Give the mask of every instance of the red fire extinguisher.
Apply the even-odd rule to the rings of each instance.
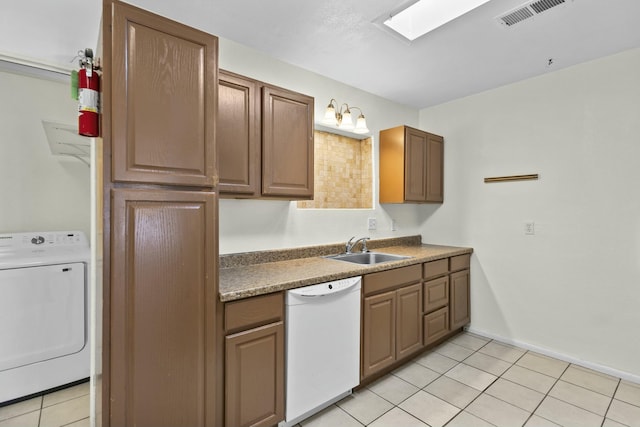
[[[80,60],[79,59],[80,68],[78,75],[78,100],[79,104],[78,125],[78,133],[84,136],[95,137],[99,136],[99,109],[100,77],[97,71],[98,67],[94,63],[92,50],[88,48],[79,52]]]

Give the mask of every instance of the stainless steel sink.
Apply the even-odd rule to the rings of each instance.
[[[327,256],[325,258],[360,264],[370,265],[410,258],[409,256],[403,256],[391,254],[375,252],[368,252],[364,253],[360,253],[342,254]]]

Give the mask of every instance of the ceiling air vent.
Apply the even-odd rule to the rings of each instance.
[[[564,0],[536,0],[538,1],[529,2],[519,7],[501,15],[495,18],[502,25],[508,27],[512,26],[518,23],[533,17],[538,14],[567,2]]]

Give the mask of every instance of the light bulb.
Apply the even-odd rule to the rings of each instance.
[[[324,117],[322,121],[323,124],[336,126],[337,122],[335,110],[335,109],[331,104],[326,108]]]
[[[340,129],[346,130],[350,130],[354,129],[354,127],[353,120],[351,115],[350,110],[346,110],[344,114],[342,116],[342,120],[339,126]]]
[[[360,114],[357,119],[355,128],[353,132],[359,134],[364,134],[369,132],[369,130],[366,123],[366,120],[363,114]]]

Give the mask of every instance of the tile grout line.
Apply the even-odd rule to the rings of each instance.
[[[414,387],[418,388],[418,390],[408,396],[397,404],[394,404],[396,403],[390,401],[384,397],[380,395],[373,390],[368,387],[370,386],[366,386],[366,388],[377,396],[381,398],[395,407],[397,407],[411,397],[417,393],[422,389],[420,388],[419,388],[413,384],[397,376],[391,372],[386,375],[392,375],[399,380],[400,380]],[[381,378],[377,380],[371,384],[370,385],[374,384],[379,381],[385,378],[386,377],[381,377]]]
[[[373,422],[384,415],[390,411],[394,408],[397,408],[421,422],[424,422],[412,414],[406,411],[398,405],[401,404],[419,392],[422,391],[452,406],[457,407],[449,402],[445,401],[437,396],[434,395],[425,390],[423,390],[432,383],[436,381],[442,377],[448,372],[452,369],[457,366],[469,357],[470,357],[493,340],[489,340],[477,350],[473,350],[467,347],[455,344],[461,347],[473,351],[470,355],[464,358],[460,361],[449,357],[436,351],[435,348],[427,353],[433,352],[438,354],[443,357],[450,359],[456,362],[456,365],[454,367],[450,368],[443,373],[437,372],[432,369],[417,362],[416,362],[414,358],[411,362],[431,371],[435,372],[439,375],[423,387],[417,387],[416,385],[409,382],[391,372],[390,375],[392,375],[398,379],[408,384],[418,388],[418,390],[407,397],[397,404],[389,401],[383,397],[379,395],[372,390],[367,387],[370,391],[393,405],[393,408],[376,418]],[[452,418],[445,423],[445,425],[455,418],[455,417],[465,409],[458,408],[460,411]],[[459,383],[456,379],[450,378],[450,379]],[[481,390],[480,394],[484,393]],[[466,384],[460,383],[464,385]]]
[[[377,417],[369,423],[364,426],[369,426],[382,417],[394,409],[397,409],[405,413],[415,419],[421,423],[427,425],[425,426],[430,427],[429,425],[414,415],[401,408],[397,405],[394,405],[393,407],[379,416]]]
[[[365,427],[368,425],[361,422],[350,413],[344,409],[342,408],[337,404],[339,402],[337,402],[332,405],[338,408],[340,410],[344,412],[350,417],[354,419],[357,423]]]
[[[614,399],[622,380],[619,378],[615,389],[611,397],[611,399],[607,408],[605,412],[601,426],[602,427],[607,418],[607,416],[609,412],[609,410],[612,404]]]
[[[417,390],[409,395],[397,404],[390,401],[374,391],[367,386],[367,389],[393,406],[391,408],[375,418],[366,425],[370,425],[395,408],[417,420],[421,423],[425,423],[424,421],[399,406],[404,402],[414,396],[420,391],[422,391],[458,409],[458,412],[443,425],[448,425],[477,400],[481,396],[485,394],[497,400],[526,412],[528,416],[522,425],[524,425],[530,421],[534,415],[555,424],[557,422],[549,420],[535,413],[540,407],[546,398],[551,398],[559,400],[558,401],[597,416],[601,416],[603,420],[600,427],[603,427],[605,420],[622,380],[616,377],[617,383],[612,396],[605,395],[597,391],[561,379],[574,364],[569,362],[567,365],[557,377],[540,372],[517,364],[524,357],[530,353],[536,356],[538,353],[517,347],[513,347],[524,352],[512,362],[489,354],[482,353],[481,350],[493,342],[501,346],[502,342],[491,339],[475,350],[453,342],[449,342],[465,349],[473,352],[460,360],[454,359],[446,355],[436,351],[437,347],[425,354],[433,353],[457,363],[453,366],[443,372],[435,371],[430,367],[417,362],[415,357],[411,362],[438,374],[434,379],[430,381],[423,387],[419,387],[391,372],[388,375],[392,376],[406,384],[416,388]],[[426,390],[431,384],[446,376],[446,373],[462,363],[479,371],[496,376],[488,385],[479,391],[478,395],[462,408],[459,408],[455,405]],[[584,390],[606,397],[610,399],[609,404],[603,416],[582,407],[555,397],[550,395],[551,391],[557,386],[560,381],[562,381]],[[497,379],[503,379],[508,382],[518,386],[535,392],[543,396],[539,403],[531,410],[523,408],[487,393],[487,390],[499,380]],[[545,393],[502,377],[512,366],[516,366],[527,371],[553,379],[552,384]],[[504,371],[500,375],[496,375],[483,369],[463,363],[477,353],[482,354],[510,364],[509,368]],[[465,386],[474,388],[453,378],[448,377],[446,378]],[[477,417],[491,425],[496,425],[479,417]],[[340,408],[354,418],[349,412],[344,409]],[[552,361],[557,359],[549,357]],[[476,417],[478,416],[467,412]],[[356,419],[360,424],[362,423]]]
[[[544,400],[549,394],[549,393],[557,383],[562,375],[568,370],[572,363],[569,363],[562,372],[559,377],[555,378],[555,379],[554,383],[544,395],[543,399],[541,399],[540,403],[531,411],[517,406],[510,402],[504,401],[504,400],[494,396],[487,393],[487,391],[497,380],[502,378],[504,380],[536,392],[540,393],[539,391],[535,390],[502,377],[502,376],[508,369],[500,375],[493,381],[483,390],[468,404],[460,412],[464,411],[467,408],[477,399],[484,394],[486,394],[498,400],[524,411],[529,412],[529,415],[523,424],[524,425],[530,420]],[[509,369],[517,364],[517,362],[531,351],[527,350],[512,363]],[[491,340],[477,350],[469,356],[458,363],[463,363],[467,359],[491,342],[496,340]],[[554,377],[530,369],[520,365],[517,365],[522,368],[539,374],[544,375],[550,378],[554,378]],[[559,399],[557,399],[565,403],[576,407],[583,410],[585,409],[567,402],[565,402]],[[482,371],[486,373],[494,375],[490,372],[485,371],[479,368],[475,368]],[[483,418],[479,418],[486,422],[493,425],[493,424]],[[447,424],[455,418],[455,417],[450,420]],[[501,360],[503,359],[495,358]],[[547,421],[554,422],[549,420]],[[592,412],[587,410],[588,412]],[[600,415],[593,413],[596,415]],[[545,419],[547,418],[541,417]]]
[[[400,407],[401,404],[421,391],[423,391],[437,398],[438,397],[433,395],[424,389],[430,384],[436,381],[445,374],[437,372],[416,362],[412,361],[412,363],[415,363],[424,368],[430,370],[439,374],[439,376],[421,388],[398,376],[391,372],[387,375],[392,375],[398,379],[412,386],[417,388],[417,390],[401,401],[397,404],[394,403],[386,399],[382,396],[367,387],[368,390],[377,396],[381,398],[392,405],[394,405],[390,409],[374,419],[368,424],[366,426],[370,425],[377,420],[392,410],[396,408],[410,416],[429,427],[429,425],[422,420],[418,418],[414,415]]]
[[[595,415],[603,417],[603,422],[613,401],[617,390],[621,381],[620,377],[617,379],[617,383],[616,387],[611,396],[606,395],[591,389],[570,382],[562,379],[560,376],[549,391],[550,392],[557,383],[561,381],[563,382],[582,389],[599,395],[605,397],[609,399],[609,403],[606,410],[604,415],[599,414],[588,409],[577,405],[554,396],[548,396],[559,401],[570,405]],[[577,366],[570,363],[561,376],[572,366]]]
[[[477,350],[474,351],[468,356],[459,361],[440,353],[438,353],[435,349],[431,351],[441,356],[447,358],[456,362],[456,364],[442,373],[436,371],[426,366],[424,366],[417,362],[413,362],[423,367],[439,374],[435,379],[431,381],[423,387],[417,389],[419,390],[412,394],[397,405],[394,406],[428,426],[429,424],[426,423],[412,414],[399,407],[400,404],[416,394],[421,391],[425,392],[431,396],[440,400],[460,410],[454,416],[444,424],[443,427],[450,423],[454,419],[462,412],[464,411],[464,408],[459,408],[451,403],[442,399],[426,390],[424,389],[434,382],[441,378],[446,376],[445,374],[450,371],[470,357],[481,348],[483,348],[489,342],[487,342]],[[461,383],[453,378],[447,377],[449,379],[465,386],[469,387],[471,386]],[[456,345],[469,350],[473,349],[456,344]],[[416,386],[408,382],[399,377],[396,377],[414,386]],[[474,400],[484,392],[481,391],[479,395],[474,398]],[[493,423],[488,423],[490,424],[495,426]]]
[[[545,399],[545,398],[549,396],[549,393],[557,383],[562,375],[568,370],[571,365],[570,362],[559,376],[555,380],[553,384],[545,394],[544,392],[544,396],[535,408],[531,411],[519,407],[510,402],[505,401],[499,398],[492,395],[488,395],[496,399],[527,412],[529,412],[529,415],[523,424],[523,426],[527,424],[532,417]],[[554,377],[528,368],[521,365],[517,365],[517,362],[521,360],[524,356],[531,352],[530,350],[526,350],[518,359],[511,364],[511,367],[516,366],[530,371],[536,373],[546,376],[550,378],[554,378]],[[503,373],[497,379],[488,386],[474,399],[474,401],[483,394],[499,379],[503,379],[514,384],[528,389],[540,393],[539,391],[518,383],[508,380],[510,379],[502,378]],[[568,402],[565,402],[559,399],[558,400],[576,407],[580,409],[584,409],[579,407]],[[538,415],[536,415],[542,418],[555,424],[555,422],[547,419]],[[488,421],[483,419],[483,421]],[[469,406],[473,401],[468,405]]]
[[[610,401],[606,412],[605,410],[605,415],[601,415],[579,406],[574,404],[555,397],[548,394],[558,382],[561,381],[561,376],[574,364],[570,363],[567,367],[549,390],[545,395],[545,398],[548,397],[552,398],[569,405],[582,410],[588,412],[597,416],[602,416],[603,418],[601,425],[602,426],[607,418],[607,414],[610,407],[614,399],[615,394],[622,379],[618,378],[618,383],[615,390],[612,396],[607,396],[590,389],[565,381],[570,384],[601,395],[610,398]],[[544,397],[543,399],[536,409],[537,410],[544,400]],[[547,420],[555,423],[555,422],[546,418],[540,417]]]
[[[551,387],[547,392],[542,400],[534,410],[532,416],[545,399],[547,396],[574,407],[598,416],[603,416],[603,424],[606,418],[606,414],[613,400],[613,396],[615,396],[615,389],[612,396],[608,396],[600,393],[594,390],[572,383],[568,381],[562,380],[562,376],[568,371],[570,367],[575,364],[568,362],[567,361],[568,365],[559,376]],[[548,395],[553,389],[560,381],[562,381],[572,385],[583,389],[609,398],[610,400],[609,404],[606,412],[605,410],[605,415],[601,415],[591,411],[592,410],[587,409],[553,396]],[[616,391],[621,380],[618,377],[618,384],[616,387]],[[536,415],[551,422],[555,422],[546,418]]]
[[[560,380],[560,379],[569,368],[571,365],[569,362],[568,365],[558,377],[553,384],[545,394],[543,398],[533,410],[523,425],[527,425],[526,424],[533,416],[537,410],[542,404],[549,395],[549,393],[555,386]],[[537,416],[542,418],[555,424],[555,421],[549,420],[546,418],[539,415],[537,415]],[[567,402],[563,402],[568,404],[570,404]],[[526,351],[528,352],[524,354],[526,354],[530,351]],[[551,397],[553,398],[553,396],[550,396]],[[533,371],[536,372],[538,371]]]
[[[393,376],[395,380],[400,380],[404,384],[416,389],[416,391],[411,393],[397,404],[392,402],[369,388],[372,384],[366,387],[366,389],[392,406],[365,425],[369,426],[396,408],[421,423],[426,422],[399,406],[404,402],[414,396],[420,391],[423,391],[431,396],[440,400],[457,409],[456,414],[443,425],[447,426],[454,420],[480,397],[484,394],[529,414],[523,424],[531,421],[533,415],[541,416],[535,413],[540,407],[545,399],[550,397],[580,410],[591,413],[596,416],[600,416],[604,419],[599,427],[602,427],[612,403],[613,399],[621,384],[622,379],[616,378],[617,384],[612,396],[605,395],[580,385],[571,383],[561,379],[574,364],[570,363],[556,376],[552,376],[517,364],[524,357],[530,353],[536,356],[538,353],[516,347],[515,348],[524,352],[513,360],[510,356],[510,360],[505,360],[490,354],[481,353],[483,349],[493,342],[499,345],[503,343],[490,339],[476,350],[464,346],[453,342],[450,343],[471,351],[471,354],[458,360],[452,358],[444,354],[437,352],[435,348],[424,355],[432,353],[456,363],[454,366],[443,371],[436,371],[429,366],[418,362],[418,357],[412,359],[410,362],[437,374],[438,375],[422,387],[417,386],[392,372],[388,373],[389,376]],[[495,376],[494,380],[481,390],[475,389],[480,393],[468,403],[464,407],[460,408],[448,401],[426,390],[429,386],[443,377],[446,377],[446,373],[462,363],[480,371]],[[582,407],[552,396],[549,393],[562,381],[584,390],[609,398],[609,405],[604,415],[598,414]],[[537,393],[542,398],[538,404],[531,410],[519,406],[488,393],[487,390],[496,383],[499,379],[503,379],[507,382]],[[502,377],[512,366],[516,366],[527,371],[550,378],[553,380],[551,385],[545,393]],[[484,369],[469,365],[464,362],[478,353],[485,355],[509,364],[509,368],[505,369],[501,374],[497,375]],[[464,386],[474,388],[453,378],[447,377],[447,379]],[[340,407],[342,411],[346,412],[360,424],[364,424],[345,409]],[[496,425],[479,417],[478,418],[492,425]],[[539,418],[547,420],[555,424],[555,422],[543,417]],[[476,417],[478,416],[468,412],[467,413]],[[548,358],[554,361],[555,358]]]
[[[42,413],[44,402],[44,396],[41,396],[40,399],[41,399],[39,412],[38,417],[38,427],[40,427],[40,426],[42,419]]]
[[[610,396],[606,394],[604,394],[600,392],[581,385],[573,383],[573,382],[566,380],[562,380],[560,377],[560,380],[571,385],[593,393],[595,393],[601,396],[606,397],[611,399],[615,396],[615,392],[617,391],[619,384],[621,380],[618,377],[616,387],[612,395]]]
[[[500,377],[501,376],[496,376],[496,378],[488,385],[474,398],[463,408],[458,412],[458,414],[446,423],[443,427],[447,425],[453,420],[461,413],[463,412],[474,402],[481,396],[485,393],[487,389],[497,381]],[[460,362],[458,363],[462,363],[478,351],[494,340],[493,339],[487,342],[481,347],[473,353],[464,359]],[[485,419],[473,414],[469,413],[470,414],[488,423],[494,426],[496,425],[492,423]],[[472,388],[474,388],[466,384],[460,383],[462,384]],[[483,372],[487,372],[480,369]],[[456,381],[456,380],[452,378],[452,380]],[[466,365],[469,366],[471,365]]]

